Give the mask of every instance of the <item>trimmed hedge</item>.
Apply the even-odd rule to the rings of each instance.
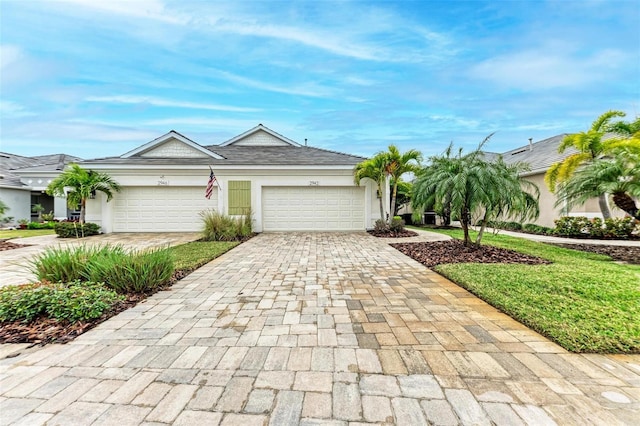
[[[59,222],[55,224],[54,229],[57,235],[61,238],[81,238],[99,234],[100,226],[94,223],[84,222],[86,223],[72,222]]]

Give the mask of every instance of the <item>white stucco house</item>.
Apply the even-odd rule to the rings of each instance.
[[[386,206],[390,204],[388,190],[381,194],[377,194],[375,182],[364,180],[359,187],[354,184],[353,167],[365,158],[303,145],[285,137],[262,125],[258,125],[244,133],[218,145],[203,146],[173,130],[164,135],[120,156],[82,161],[80,165],[85,168],[107,173],[124,188],[108,203],[101,193],[87,203],[86,221],[100,224],[103,232],[176,232],[199,231],[203,225],[199,213],[210,208],[229,215],[242,214],[247,208],[251,209],[255,231],[357,231],[372,228],[379,215],[378,196],[384,197]],[[217,178],[212,196],[205,199],[205,192],[211,168]]]
[[[27,157],[8,153],[0,152],[0,198],[9,208],[5,215],[14,218],[7,224],[14,224],[19,220],[37,220],[37,213],[32,212],[32,207],[37,204],[41,205],[46,213],[52,212],[56,218],[61,219],[76,217],[78,212],[68,207],[65,198],[48,196],[44,191],[53,178],[58,176],[68,163],[81,161],[80,158],[65,154],[58,154]]]

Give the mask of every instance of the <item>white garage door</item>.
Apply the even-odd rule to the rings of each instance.
[[[364,230],[364,188],[356,187],[262,187],[262,208],[263,230],[268,231],[286,231],[319,230],[338,231]]]
[[[202,224],[199,214],[202,210],[217,208],[217,188],[215,188],[211,199],[205,199],[205,186],[200,187],[127,187],[115,195],[113,201],[114,205],[113,228],[114,232],[192,232],[201,230]]]

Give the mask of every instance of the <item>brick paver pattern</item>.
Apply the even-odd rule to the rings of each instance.
[[[144,424],[209,425],[257,425],[385,423],[403,425],[472,425],[637,424],[640,406],[640,357],[571,354],[377,239],[362,233],[263,233],[188,276],[168,290],[159,293],[65,345],[51,345],[0,360],[0,420],[1,424],[48,425],[133,425]]]

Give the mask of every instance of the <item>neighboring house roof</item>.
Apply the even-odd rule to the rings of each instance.
[[[65,165],[71,162],[76,162],[81,161],[81,158],[65,154],[56,154],[28,157],[2,152],[0,156],[0,186],[10,188],[24,188],[25,186],[20,180],[20,176],[14,172],[33,171],[60,171],[64,169]]]
[[[517,162],[527,163],[530,167],[532,173],[538,173],[546,170],[554,163],[561,161],[568,156],[577,152],[574,148],[570,147],[560,154],[558,148],[566,134],[561,134],[533,143],[529,144],[513,149],[502,154],[503,160],[509,164]]]
[[[101,164],[147,166],[160,165],[190,165],[271,166],[354,166],[366,158],[313,147],[303,146],[275,132],[260,124],[252,129],[219,145],[202,146],[173,130],[162,136],[122,156],[89,160],[84,163],[97,166]],[[175,145],[182,143],[182,147]]]

